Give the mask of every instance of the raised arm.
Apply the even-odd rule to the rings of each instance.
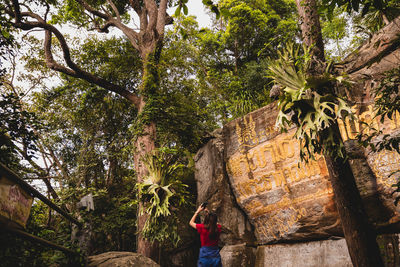
[[[189,225],[195,229],[196,229],[196,225],[195,220],[198,214],[203,210],[205,210],[203,209],[205,208],[200,205],[197,210],[194,214],[189,223]]]

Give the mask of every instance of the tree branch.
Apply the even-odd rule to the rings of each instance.
[[[148,15],[148,23],[146,29],[147,32],[151,32],[155,30],[156,30],[157,20],[157,6],[154,0],[144,0],[145,5]]]
[[[140,24],[140,31],[144,31],[147,27],[148,22],[147,19],[147,11],[143,9],[141,5],[139,0],[130,0],[129,2],[132,7],[138,15],[139,16]]]
[[[40,28],[45,29],[45,38],[44,47],[47,67],[74,77],[83,79],[122,96],[134,104],[137,109],[140,103],[139,97],[120,86],[113,84],[102,78],[96,76],[81,69],[72,61],[68,45],[64,37],[58,29],[47,23],[37,14],[30,12],[20,12],[19,4],[17,0],[13,0],[14,7],[15,23],[13,23],[15,27],[25,30],[30,30],[34,28]],[[56,62],[52,56],[51,47],[51,35],[53,32],[60,44],[63,52],[63,56],[68,68]],[[26,21],[22,22],[22,17],[30,17],[36,19],[36,21]]]
[[[112,0],[107,0],[107,1],[110,5],[115,13],[119,22],[121,22],[121,19],[120,14],[117,8],[113,2]]]
[[[45,43],[44,42],[45,48],[46,64],[52,69],[56,70],[77,78],[81,78],[89,82],[97,85],[108,90],[116,93],[124,97],[133,103],[138,108],[140,101],[138,97],[124,88],[118,85],[113,84],[102,78],[98,77],[79,68],[72,60],[70,56],[69,48],[63,36],[58,30],[51,26],[50,28],[54,28],[53,31],[46,30]],[[57,63],[54,59],[52,55],[51,48],[51,33],[54,32],[61,45],[63,51],[64,59],[70,68],[70,69]]]
[[[167,13],[166,12],[168,1],[169,0],[161,0],[158,11],[157,27],[157,31],[161,37],[162,35],[163,37],[166,21],[166,17]]]
[[[14,7],[14,17],[17,23],[21,21],[22,17],[21,18],[20,6],[18,2],[18,0],[13,0],[12,3]]]
[[[112,15],[100,12],[88,4],[86,1],[82,0],[77,0],[84,8],[86,10],[92,14],[105,20],[107,22],[106,23],[103,27],[99,28],[100,32],[108,32],[107,30],[110,26],[114,26],[121,30],[128,38],[135,49],[139,50],[139,46],[137,44],[139,37],[138,33],[136,32],[132,29],[128,27],[121,22],[120,15],[117,8],[111,0],[107,0],[112,6],[112,7],[116,13],[117,17],[117,19],[115,19]]]
[[[14,145],[14,147],[21,155],[25,160],[27,160],[36,171],[35,172],[39,177],[45,184],[48,190],[54,199],[58,200],[60,199],[58,195],[52,186],[50,182],[47,178],[43,178],[49,175],[48,174],[42,167],[41,167],[32,160],[32,158],[27,155],[25,151],[21,150],[18,146]],[[66,208],[64,207],[63,207],[64,209]]]
[[[95,9],[89,5],[86,1],[82,0],[75,0],[79,3],[88,11],[94,15],[101,18],[105,20],[108,20],[112,18],[110,15],[103,13]]]

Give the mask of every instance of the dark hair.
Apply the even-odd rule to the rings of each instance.
[[[208,229],[209,233],[209,238],[213,240],[215,240],[218,238],[217,231],[217,216],[215,213],[211,212],[210,212],[205,216],[204,223],[205,227]]]

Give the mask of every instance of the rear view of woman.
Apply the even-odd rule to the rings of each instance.
[[[219,253],[218,243],[219,237],[221,230],[221,225],[217,224],[217,216],[214,212],[209,212],[205,207],[201,205],[197,210],[191,219],[189,223],[192,227],[196,229],[200,235],[201,245],[199,256],[198,267],[222,267],[220,254]],[[203,224],[196,224],[195,220],[198,214],[204,210],[207,212]]]

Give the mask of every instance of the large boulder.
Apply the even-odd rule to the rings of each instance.
[[[277,114],[276,104],[272,103],[243,117],[230,122],[223,127],[225,159],[229,182],[238,204],[245,212],[249,220],[254,226],[258,244],[266,244],[287,241],[297,241],[328,238],[332,236],[343,236],[339,217],[336,208],[327,168],[324,158],[316,155],[316,160],[305,163],[299,160],[299,142],[293,137],[295,129],[291,129],[286,133],[279,133],[274,127]],[[400,168],[400,155],[396,152],[385,151],[379,152],[366,151],[358,146],[351,140],[355,135],[345,136],[359,128],[347,122],[340,122],[340,128],[346,142],[346,146],[356,182],[370,218],[378,230],[396,232],[400,231],[400,207],[393,205],[396,195],[392,195],[393,189],[392,185],[396,182],[400,174],[390,175]],[[379,125],[384,134],[392,134],[398,131],[400,123],[398,119]],[[360,119],[369,124],[377,123],[371,113],[371,108],[356,111]]]
[[[91,267],[144,267],[142,266],[151,267],[160,267],[160,265],[156,263],[152,260],[144,256],[137,253],[131,252],[125,252],[111,251],[113,252],[108,252],[93,256],[88,257],[88,266]]]
[[[216,212],[218,216],[218,221],[222,226],[221,245],[230,245],[244,243],[254,243],[255,239],[251,225],[247,219],[245,214],[238,206],[232,193],[225,169],[224,156],[224,144],[221,129],[212,133],[213,138],[203,147],[199,150],[195,157],[195,177],[197,185],[198,196],[197,200],[197,204],[207,201],[209,203],[208,208]]]
[[[320,238],[326,238],[333,235],[340,235],[341,227],[333,198],[333,192],[328,179],[328,172],[323,156],[307,163],[301,163],[299,157],[299,142],[293,138],[294,128],[287,133],[279,133],[274,127],[277,114],[276,105],[273,103],[225,125],[223,130],[225,141],[225,162],[230,184],[239,206],[244,210],[251,222],[255,227],[255,234],[259,244],[264,244],[286,240],[300,240]]]

